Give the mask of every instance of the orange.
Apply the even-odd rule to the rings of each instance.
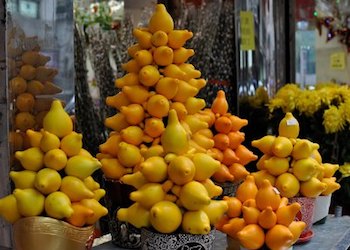
[[[214,147],[219,149],[223,151],[229,146],[230,142],[228,135],[227,135],[223,133],[219,133],[213,136],[214,143]]]
[[[245,221],[246,224],[258,224],[258,219],[260,214],[260,210],[258,208],[252,207],[242,206],[242,211],[243,217]]]
[[[225,93],[223,90],[219,90],[217,93],[217,95],[212,104],[211,109],[215,114],[219,114],[222,115],[226,114],[228,110],[228,102],[227,102]]]
[[[241,181],[245,179],[250,173],[249,172],[242,164],[238,163],[233,163],[230,167],[229,165],[229,170],[232,175],[234,175],[235,179],[235,181]]]
[[[291,232],[288,227],[284,226],[285,225],[276,224],[275,226],[268,230],[266,234],[265,241],[266,245],[271,249],[284,249],[289,247],[292,242],[293,238],[293,234]]]
[[[238,198],[234,197],[225,196],[224,195],[223,200],[227,202],[228,206],[228,209],[226,213],[230,218],[237,217],[238,217],[241,215],[242,209],[242,203]]]
[[[231,219],[227,223],[222,226],[222,230],[221,231],[225,233],[231,237],[235,239],[237,238],[237,233],[241,231],[246,225],[246,224],[243,218],[240,218],[236,217]]]
[[[229,147],[232,149],[236,149],[245,139],[245,133],[238,131],[232,131],[227,134],[229,138]]]
[[[249,199],[255,199],[258,189],[255,183],[255,180],[253,176],[252,175],[248,175],[244,181],[244,182],[239,185],[236,191],[236,197],[242,202],[244,202]]]
[[[265,229],[269,229],[273,227],[276,223],[277,221],[277,217],[275,213],[270,206],[260,212],[258,219],[258,223],[261,227]]]
[[[81,227],[85,225],[86,223],[86,218],[91,217],[94,215],[94,211],[93,210],[89,208],[84,206],[78,202],[75,202],[71,204],[71,206],[73,210],[73,214],[69,217],[66,219],[68,223],[77,227]]]
[[[232,182],[234,180],[234,176],[229,172],[229,170],[226,165],[222,164],[220,164],[219,170],[216,171],[212,176],[213,179],[218,182],[223,183],[227,181]]]
[[[270,206],[274,211],[279,207],[281,200],[278,190],[271,185],[270,181],[266,180],[264,180],[262,184],[255,197],[257,206],[260,210],[263,210]]]
[[[237,237],[240,242],[242,246],[248,249],[258,249],[263,246],[263,245],[265,241],[265,235],[264,231],[259,225],[255,224],[251,224],[247,225],[241,230],[237,233]]]
[[[232,122],[228,117],[222,116],[217,118],[214,124],[215,129],[217,132],[226,134],[230,132],[232,124]]]

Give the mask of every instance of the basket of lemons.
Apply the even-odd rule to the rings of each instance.
[[[107,214],[107,210],[99,201],[105,194],[105,190],[100,187],[99,183],[95,181],[91,175],[101,167],[101,163],[82,147],[82,135],[74,131],[72,119],[65,111],[60,100],[56,99],[52,103],[51,107],[43,121],[43,127],[39,132],[29,129],[25,132],[29,143],[24,150],[16,151],[14,155],[17,163],[10,172],[9,176],[13,183],[14,188],[12,193],[0,199],[0,216],[13,225],[14,245],[17,250],[47,249],[56,250],[67,249],[81,250],[91,248],[95,223],[103,216]]]

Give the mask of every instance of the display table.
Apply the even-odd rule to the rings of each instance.
[[[325,223],[313,226],[314,236],[311,240],[302,244],[293,245],[293,249],[314,250],[329,250],[333,249],[340,250],[347,250],[350,246],[350,216],[336,217],[332,215],[329,215]],[[216,232],[216,237],[214,245],[213,250],[226,250],[227,243],[226,242],[226,236],[220,232]],[[107,242],[100,245],[93,247],[93,250],[112,250],[125,249],[123,248],[119,248],[109,242]]]

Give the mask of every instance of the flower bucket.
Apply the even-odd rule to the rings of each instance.
[[[213,246],[215,237],[215,230],[211,230],[209,234],[202,234],[198,235],[183,233],[178,233],[166,234],[160,233],[150,229],[142,228],[141,231],[141,250],[184,250],[188,249],[205,250],[214,250]]]
[[[315,203],[315,207],[313,219],[313,224],[321,224],[325,223],[327,217],[329,213],[329,210],[331,202],[331,198],[332,194],[325,196],[320,196],[316,197]]]
[[[13,226],[14,249],[19,250],[61,250],[90,250],[92,245],[93,238],[94,226],[82,227],[76,227],[66,222],[48,217],[35,216],[19,219]]]
[[[141,238],[140,231],[141,230],[126,222],[119,221],[116,216],[118,209],[128,207],[133,204],[129,198],[129,194],[136,189],[129,185],[124,184],[119,181],[110,179],[104,178],[105,188],[106,192],[105,199],[106,206],[109,212],[108,215],[108,224],[112,239],[112,243],[117,246],[123,248],[133,249],[140,248],[141,242]]]
[[[302,221],[306,222],[306,227],[301,234],[297,243],[302,243],[310,240],[313,236],[312,226],[313,224],[313,219],[315,208],[316,198],[306,197],[294,197],[289,199],[289,202],[292,203],[297,202],[301,205],[301,209],[300,210],[297,214],[295,220]]]

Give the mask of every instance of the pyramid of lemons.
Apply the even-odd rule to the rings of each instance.
[[[336,181],[336,177],[332,177],[339,167],[338,164],[323,163],[322,158],[318,150],[320,145],[307,139],[298,138],[299,134],[299,123],[292,113],[287,112],[284,118],[280,121],[278,129],[278,135],[267,135],[259,139],[252,141],[252,146],[257,148],[263,153],[262,157],[258,160],[257,165],[258,171],[253,174],[258,185],[266,178],[278,189],[282,196],[289,198],[297,196],[314,197],[321,195],[329,195],[341,187]]]
[[[134,28],[133,33],[137,43],[128,48],[129,60],[123,66],[126,75],[115,80],[115,87],[120,91],[116,95],[107,97],[106,104],[116,109],[116,114],[105,119],[105,126],[111,130],[108,140],[99,147],[100,153],[96,156],[101,162],[105,177],[133,186],[137,189],[129,195],[133,203],[130,207],[118,209],[117,220],[126,221],[138,228],[151,227],[160,233],[171,233],[179,229],[191,234],[207,234],[218,219],[227,209],[226,203],[212,198],[222,193],[222,188],[214,184],[210,178],[219,169],[220,163],[208,154],[208,150],[214,146],[209,142],[213,136],[209,128],[210,113],[204,111],[206,104],[204,100],[196,97],[200,89],[207,83],[201,76],[201,72],[188,62],[189,58],[194,55],[194,50],[185,48],[185,42],[194,35],[189,30],[174,30],[174,22],[163,4],[157,4],[147,27]],[[203,135],[209,143],[198,145],[193,138],[197,135]]]
[[[60,100],[54,100],[50,109],[43,120],[43,128],[39,131],[29,130],[25,131],[29,139],[30,147],[22,151],[15,151],[15,157],[19,163],[18,170],[14,170],[10,171],[9,175],[14,185],[13,193],[0,199],[0,216],[13,224],[22,217],[33,216],[48,216],[57,219],[66,221],[71,224],[78,227],[95,224],[101,217],[107,214],[107,209],[98,202],[105,194],[105,190],[100,188],[100,185],[91,177],[92,173],[101,167],[101,163],[87,151],[83,149],[82,142],[82,135],[73,130],[73,123],[70,117],[63,108]]]

